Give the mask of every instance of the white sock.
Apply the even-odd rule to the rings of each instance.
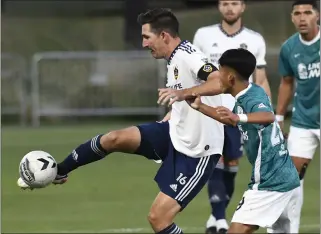
[[[226,220],[224,219],[219,219],[221,220],[217,220],[216,223],[217,230],[224,229],[228,230],[226,229],[228,229],[228,225]]]
[[[215,227],[216,225],[216,218],[211,214],[206,224],[206,228]]]

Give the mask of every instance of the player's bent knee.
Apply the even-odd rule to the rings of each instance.
[[[181,208],[177,201],[165,194],[161,192],[160,192],[153,203],[148,216],[148,220],[155,232],[158,232],[164,229],[174,222],[173,221],[176,215],[180,210]]]
[[[102,136],[100,142],[103,148],[107,151],[112,152],[119,151],[127,153],[132,153],[136,151],[140,144],[141,138],[139,129],[137,127],[133,126],[134,127],[124,128],[126,129],[112,131]]]

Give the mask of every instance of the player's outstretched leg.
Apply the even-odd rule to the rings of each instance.
[[[80,145],[67,156],[62,162],[58,164],[58,174],[56,179],[54,182],[55,184],[64,183],[66,180],[67,174],[76,169],[87,164],[103,159],[104,157],[113,152],[134,153],[138,148],[140,146],[141,138],[140,130],[136,127],[130,127],[120,130],[112,131],[106,134],[102,135],[98,135],[94,137],[88,141]]]

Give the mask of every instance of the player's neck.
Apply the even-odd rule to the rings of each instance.
[[[233,91],[232,89],[230,94],[234,97],[237,98],[238,95],[242,93],[241,92],[249,88],[250,83],[246,81],[242,82],[240,82],[240,83],[234,86]]]
[[[243,28],[241,19],[239,19],[233,24],[229,24],[223,20],[221,23],[221,28],[226,34],[231,36],[232,35],[237,34],[240,30],[241,32],[242,26]]]
[[[303,40],[307,42],[311,41],[320,33],[320,29],[319,26],[316,26],[310,33],[306,34],[300,34],[302,39]]]
[[[174,51],[179,45],[182,41],[179,37],[175,37],[177,38],[173,38],[173,39],[168,45],[168,49],[165,55],[165,59],[168,60],[169,60],[170,57]]]

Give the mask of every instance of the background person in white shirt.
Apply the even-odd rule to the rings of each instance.
[[[218,61],[221,56],[226,50],[238,48],[243,48],[249,50],[256,58],[257,62],[257,66],[254,73],[254,79],[255,83],[263,87],[266,93],[271,96],[270,89],[265,70],[266,63],[265,59],[266,51],[266,45],[263,37],[258,33],[243,26],[241,17],[245,9],[244,1],[238,0],[219,0],[219,10],[222,15],[222,22],[217,24],[200,28],[195,34],[193,44],[199,48],[208,58],[210,63],[218,67]],[[212,208],[212,213],[207,221],[206,228],[206,233],[225,233],[228,228],[225,216],[225,211],[234,191],[234,182],[236,174],[238,170],[238,161],[243,153],[241,139],[241,135],[238,129],[232,126],[224,126],[225,137],[223,154],[223,158],[217,165],[208,184],[208,190],[209,198]],[[229,94],[223,94],[223,105],[232,110],[235,104],[235,99]],[[250,76],[250,82],[253,82],[253,76]]]

